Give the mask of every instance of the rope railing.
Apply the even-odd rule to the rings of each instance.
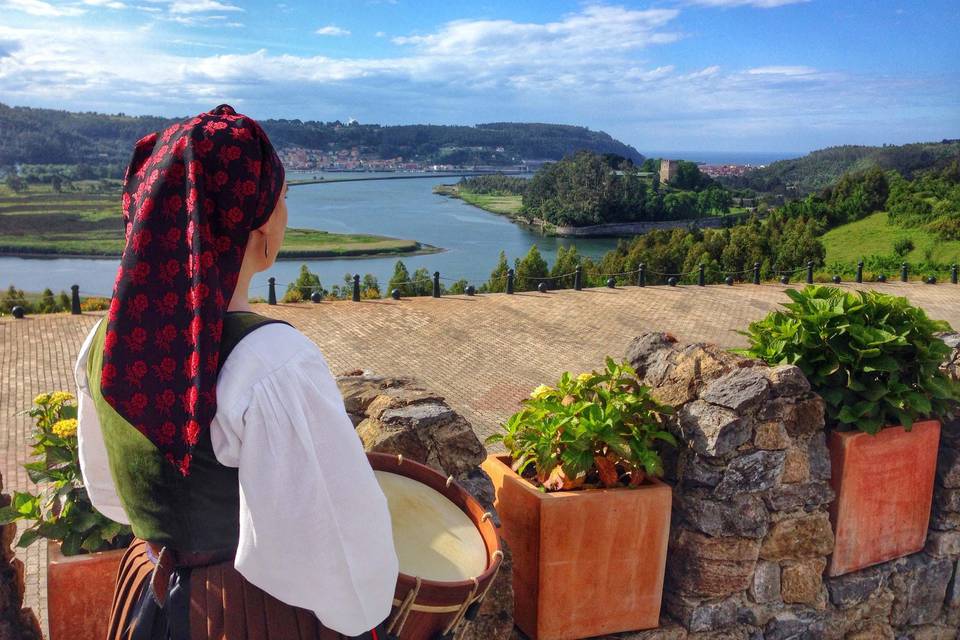
[[[681,279],[696,275],[698,286],[706,286],[708,266],[701,263],[696,270],[671,273],[646,268],[646,264],[640,264],[636,269],[611,273],[588,273],[579,265],[574,271],[550,276],[530,276],[516,273],[510,268],[505,275],[482,275],[471,278],[444,277],[435,271],[432,278],[419,278],[391,283],[390,297],[399,300],[402,293],[400,288],[412,285],[419,287],[433,283],[429,294],[424,286],[423,294],[439,298],[445,293],[441,282],[483,282],[479,289],[470,283],[462,291],[469,297],[479,292],[500,292],[499,288],[492,290],[486,285],[506,280],[503,293],[515,294],[517,282],[537,283],[536,290],[544,294],[553,286],[573,278],[573,290],[582,290],[584,282],[598,281],[606,278],[606,287],[617,288],[617,279],[636,275],[636,280],[631,284],[639,287],[658,286],[648,277],[665,278],[668,286],[677,286]],[[806,271],[806,283],[815,282],[815,264],[811,261],[805,265],[792,269],[763,269],[760,263],[755,263],[752,269],[728,270],[712,266],[708,267],[712,281],[715,276],[723,275],[725,284],[732,287],[736,280],[733,276],[753,275],[752,284],[759,285],[770,276],[779,277],[782,284],[789,284],[791,276]],[[72,285],[71,290],[71,314],[82,313],[81,297],[110,299],[110,295],[81,291],[79,285]],[[252,285],[250,289],[259,291],[266,287],[268,304],[277,305],[276,288],[289,286],[297,283],[280,283],[270,276],[266,284]],[[323,289],[315,285],[296,285],[302,290],[310,290],[310,297],[315,303],[322,300]],[[361,301],[361,275],[355,274],[352,280],[352,301]],[[945,270],[939,269],[920,278],[921,282],[935,286]],[[960,265],[954,264],[949,266],[949,282],[954,285],[960,284]],[[856,265],[854,283],[863,283],[865,263],[861,260]],[[910,264],[902,263],[898,280],[905,283],[910,281]],[[22,306],[14,306],[10,311],[15,318],[23,317],[26,312]],[[873,273],[873,280],[878,283],[888,283],[886,273]],[[842,276],[836,273],[829,280],[836,284],[843,282]],[[840,271],[849,274],[848,267],[840,267]],[[344,285],[339,291],[346,292],[349,285]]]

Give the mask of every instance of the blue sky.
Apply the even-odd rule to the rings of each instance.
[[[960,137],[960,1],[686,0],[645,2],[365,0],[254,2],[235,0],[0,0],[0,102],[18,105],[137,114],[190,115],[227,101],[252,116],[327,120],[355,118],[364,123],[472,124],[495,121],[531,121],[575,124],[601,130],[643,150],[762,151],[800,152],[837,144],[883,144]]]

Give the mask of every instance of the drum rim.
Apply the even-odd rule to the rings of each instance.
[[[502,547],[496,527],[491,520],[481,520],[482,516],[486,511],[476,498],[455,480],[451,482],[435,469],[419,462],[402,457],[402,455],[368,451],[366,454],[373,470],[394,473],[420,482],[439,492],[463,511],[480,532],[487,556],[488,567],[474,578],[480,586],[493,578],[502,563]],[[450,589],[469,588],[474,586],[474,580],[442,581],[425,578],[420,578],[421,586]],[[417,582],[418,577],[399,571],[399,577],[401,581],[413,583]],[[402,469],[415,470],[416,475],[398,472]]]

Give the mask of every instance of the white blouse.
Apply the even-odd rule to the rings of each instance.
[[[238,468],[240,488],[240,537],[234,566],[250,582],[285,603],[314,611],[323,625],[345,635],[360,635],[383,621],[390,613],[399,570],[386,499],[367,461],[362,445],[344,408],[342,397],[322,353],[311,341],[287,324],[269,324],[253,331],[239,342],[223,365],[217,384],[218,411],[210,427],[215,456],[222,464]],[[121,523],[129,523],[110,474],[104,440],[87,382],[86,362],[96,325],[83,344],[75,369],[79,406],[79,460],[92,504],[106,516]]]

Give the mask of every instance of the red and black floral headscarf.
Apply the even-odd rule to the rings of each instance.
[[[284,182],[284,169],[271,144],[259,124],[224,104],[213,110],[138,140],[126,174],[122,198],[126,241],[110,307],[105,338],[101,385],[102,396],[118,413],[138,429],[186,476],[190,471],[191,451],[216,414],[216,382],[223,317],[236,285],[249,233],[265,223],[274,209]]]

